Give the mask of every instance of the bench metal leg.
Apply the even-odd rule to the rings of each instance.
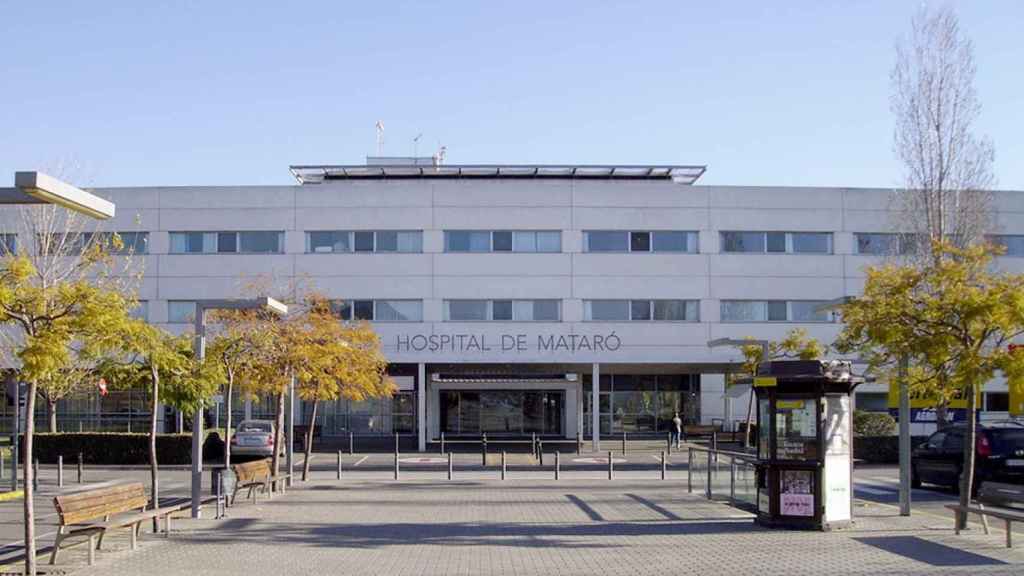
[[[165,529],[164,531],[165,537],[169,537],[170,532],[171,528],[171,520],[172,514],[168,513],[164,518],[165,522]]]
[[[88,565],[92,566],[95,562],[95,552],[98,548],[99,544],[95,535],[91,534],[89,537],[88,548]],[[102,533],[100,537],[102,539]]]
[[[1012,548],[1012,521],[1008,519],[1005,519],[1006,543],[1006,548]]]
[[[55,563],[58,553],[61,544],[64,537],[65,526],[60,526],[57,533],[53,549],[51,555],[49,563],[52,565]]]
[[[138,532],[141,522],[130,526],[130,550],[137,550],[137,544]]]
[[[985,514],[979,514],[983,526],[984,534],[989,536],[990,532],[987,517]],[[982,510],[984,510],[984,505],[978,502],[978,507]]]

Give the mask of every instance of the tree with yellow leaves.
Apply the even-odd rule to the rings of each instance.
[[[373,397],[390,396],[394,391],[394,386],[386,374],[387,361],[381,351],[379,338],[367,322],[342,324],[326,299],[318,296],[309,296],[306,301],[306,307],[296,324],[295,346],[293,350],[296,381],[300,398],[313,404],[304,448],[305,454],[302,475],[303,481],[307,480],[318,406],[320,402],[343,398],[360,401]]]
[[[841,352],[856,351],[869,362],[869,369],[889,373],[900,358],[906,358],[910,365],[908,384],[911,393],[933,398],[940,402],[965,397],[967,418],[960,478],[960,505],[967,506],[972,491],[975,460],[976,416],[977,397],[984,383],[1000,372],[1006,376],[1011,387],[1024,386],[1024,354],[1010,352],[1008,344],[1024,334],[1024,275],[999,273],[991,269],[992,257],[1001,253],[1002,248],[986,245],[959,248],[942,241],[934,241],[933,252],[939,256],[928,263],[917,266],[889,264],[868,268],[864,294],[840,308],[845,326],[835,345]],[[960,513],[958,522],[962,527],[966,522],[966,514]]]

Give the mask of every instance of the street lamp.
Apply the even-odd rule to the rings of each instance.
[[[116,207],[113,203],[74,186],[42,173],[33,171],[21,171],[15,173],[15,187],[0,188],[0,205],[14,205],[55,204],[97,219],[105,220],[114,216]],[[20,431],[21,421],[20,407],[21,395],[20,383],[15,383],[15,423],[13,433],[15,438],[12,449],[12,491],[17,489],[18,481],[18,443],[17,438]]]
[[[205,311],[210,310],[264,310],[280,316],[287,315],[288,309],[286,305],[272,298],[266,297],[243,300],[215,300],[197,301],[196,306],[194,323],[195,339],[195,354],[197,362],[202,362],[205,357]],[[200,402],[193,415],[191,498],[191,517],[200,518],[200,508],[203,466],[202,462],[203,408]]]
[[[55,204],[97,219],[109,219],[115,215],[115,204],[79,188],[43,173],[34,171],[15,172],[15,188],[0,188],[0,204]]]
[[[911,516],[911,460],[910,409],[909,390],[907,382],[908,358],[902,354],[898,359],[898,388],[899,392],[898,425],[899,478],[900,482],[899,493],[899,510],[901,516]],[[816,312],[830,311],[839,309],[855,301],[856,296],[844,296],[826,302],[814,308]]]
[[[760,362],[767,362],[769,359],[769,349],[770,341],[761,339],[749,339],[717,338],[707,342],[707,347],[712,348],[726,346],[740,347],[750,345],[761,346],[761,351]],[[753,397],[752,390],[748,399],[748,407],[746,419],[746,427],[744,437],[744,448],[749,448],[750,434],[750,425]],[[726,392],[725,396],[726,410],[729,417],[731,417],[731,398]]]

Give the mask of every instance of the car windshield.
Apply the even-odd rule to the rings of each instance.
[[[271,432],[271,423],[265,422],[245,421],[238,425],[237,432],[258,432],[267,433]]]
[[[1024,449],[1024,428],[1019,429],[993,429],[989,431],[990,437],[993,443],[993,452],[997,454],[1003,454],[1020,449]]]

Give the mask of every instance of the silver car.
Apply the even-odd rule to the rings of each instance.
[[[274,446],[274,422],[269,420],[244,420],[237,425],[231,440],[231,451],[233,455],[244,456],[272,457]]]

